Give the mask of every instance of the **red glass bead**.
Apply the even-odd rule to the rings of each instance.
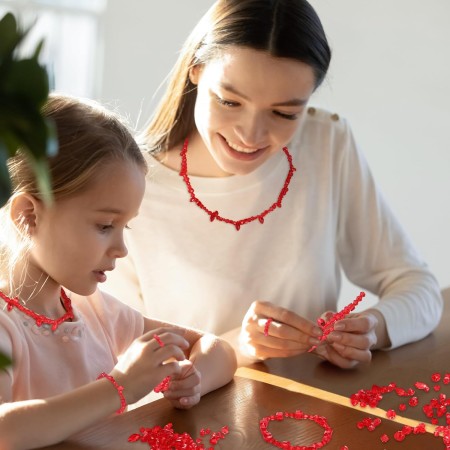
[[[396,413],[393,409],[389,409],[386,414],[387,418],[392,419],[394,419],[396,417]]]
[[[405,411],[407,409],[407,405],[403,403],[399,404],[399,410],[401,411]]]
[[[428,392],[430,388],[429,387],[428,385],[422,382],[416,382],[415,385],[416,388],[421,390],[425,390],[423,391]]]
[[[383,434],[380,438],[380,439],[383,443],[387,443],[389,440],[389,436],[387,434]]]
[[[405,435],[402,431],[398,431],[394,433],[394,439],[398,441],[399,442],[403,441],[404,440],[406,436]]]
[[[431,377],[432,381],[435,382],[439,382],[441,379],[441,374],[439,373],[433,373]]]
[[[411,397],[408,402],[409,405],[413,407],[417,406],[418,402],[418,398],[416,397]]]

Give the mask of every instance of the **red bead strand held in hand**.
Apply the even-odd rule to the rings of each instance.
[[[188,139],[186,139],[180,154],[181,158],[181,168],[179,174],[183,179],[188,191],[190,195],[190,201],[196,204],[197,206],[208,214],[212,223],[215,220],[233,225],[238,231],[241,226],[257,220],[263,225],[266,216],[277,208],[281,208],[283,200],[288,191],[288,188],[292,177],[296,169],[293,164],[291,156],[287,147],[284,147],[283,150],[287,158],[289,165],[289,170],[283,186],[276,202],[275,202],[268,208],[256,216],[252,216],[238,220],[229,219],[221,216],[218,211],[212,211],[205,206],[196,196],[194,189],[191,184],[188,172],[187,161]]]
[[[360,293],[355,299],[355,300],[340,311],[332,315],[332,317],[327,321],[325,321],[321,318],[317,319],[317,322],[323,332],[322,336],[318,339],[322,342],[326,339],[329,334],[334,330],[334,323],[344,318],[353,311],[358,304],[365,296],[365,292],[360,292]],[[317,345],[313,345],[307,352],[311,352],[317,348]]]
[[[50,325],[52,330],[52,331],[56,331],[59,325],[66,321],[71,321],[74,317],[73,309],[70,300],[63,289],[61,287],[61,297],[63,304],[63,306],[66,311],[64,315],[57,319],[51,319],[47,316],[36,313],[20,303],[19,297],[12,298],[8,297],[4,293],[0,291],[0,296],[7,304],[7,310],[11,311],[14,307],[33,319],[38,327],[40,327],[44,324]]]
[[[160,383],[154,388],[154,392],[157,393],[165,392],[169,387],[170,382],[171,378],[172,377],[168,376],[163,379],[161,383]],[[158,343],[160,347],[164,347],[165,344],[157,334],[154,334],[153,337]]]

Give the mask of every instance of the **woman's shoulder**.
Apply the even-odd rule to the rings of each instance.
[[[319,125],[325,129],[329,129],[344,128],[348,126],[348,123],[345,117],[340,113],[331,111],[327,109],[320,107],[310,105],[312,106],[308,106],[305,112],[305,119],[304,121],[306,126],[311,125]]]
[[[302,122],[291,143],[295,146],[308,146],[332,148],[341,147],[348,141],[348,138],[351,133],[349,124],[345,117],[338,113],[320,107],[312,106],[308,106],[304,114]]]

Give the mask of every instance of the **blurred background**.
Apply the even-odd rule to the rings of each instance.
[[[378,184],[405,228],[428,263],[442,287],[450,286],[450,16],[450,0],[311,0],[322,21],[333,51],[332,65],[327,79],[311,99],[311,104],[324,107],[349,119],[355,135],[369,162]],[[176,59],[181,45],[192,27],[214,1],[208,0],[0,0],[0,16],[9,11],[15,13],[23,26],[35,24],[20,52],[28,55],[39,39],[45,39],[42,61],[48,69],[54,90],[98,100],[127,117],[134,128],[139,129],[145,125],[156,104],[168,73]],[[340,299],[341,303],[347,303],[355,297],[355,288],[345,281]]]

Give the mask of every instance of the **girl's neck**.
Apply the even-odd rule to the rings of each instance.
[[[59,318],[65,311],[60,299],[61,286],[45,273],[34,270],[29,266],[25,277],[21,276],[22,272],[18,266],[12,285],[3,279],[0,288],[4,294],[11,298],[18,298],[21,304],[38,314],[44,315],[50,318]]]

